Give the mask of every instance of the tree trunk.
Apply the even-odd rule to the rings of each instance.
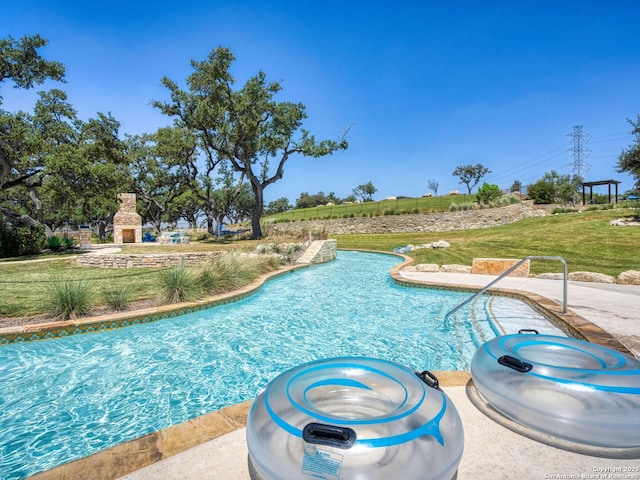
[[[263,189],[261,185],[256,185],[252,183],[252,188],[254,195],[255,202],[255,206],[252,215],[252,234],[251,239],[258,240],[262,238],[262,235],[260,222],[263,212],[264,208],[263,195]]]
[[[103,242],[106,238],[106,229],[107,223],[103,221],[99,221],[98,224],[98,238]]]

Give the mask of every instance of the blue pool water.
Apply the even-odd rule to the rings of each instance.
[[[341,251],[335,261],[290,273],[269,281],[258,293],[242,301],[170,319],[108,331],[33,342],[0,346],[0,479],[20,479],[108,447],[224,407],[251,399],[274,377],[296,365],[316,359],[339,356],[368,356],[391,360],[416,370],[466,370],[478,345],[504,331],[515,333],[518,328],[533,326],[546,334],[559,332],[524,303],[511,299],[483,296],[454,316],[451,322],[456,328],[444,329],[443,316],[469,294],[395,286],[388,274],[390,268],[400,260],[396,256]]]

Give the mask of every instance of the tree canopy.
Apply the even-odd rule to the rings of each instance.
[[[288,197],[280,197],[280,198],[270,202],[267,206],[265,210],[265,214],[269,215],[273,215],[291,210],[293,208],[289,202]]]
[[[33,158],[39,151],[37,127],[32,121],[31,117],[22,112],[15,114],[0,109],[0,191],[14,186],[29,179],[38,173],[37,165]],[[16,88],[30,89],[36,84],[42,84],[46,79],[63,80],[65,70],[63,65],[58,62],[46,60],[40,56],[37,49],[46,45],[47,41],[38,35],[25,36],[20,40],[10,37],[0,40],[0,85],[6,80],[11,80]],[[62,112],[66,117],[69,112]],[[2,103],[2,96],[0,96],[0,106]],[[44,105],[46,99],[41,97]]]
[[[360,185],[353,189],[353,194],[355,197],[363,202],[371,201],[374,194],[378,191],[371,181]]]
[[[640,191],[640,113],[635,122],[627,118],[628,122],[634,127],[630,133],[634,135],[634,139],[635,143],[622,151],[618,157],[617,168],[618,172],[626,172],[632,175],[635,180],[635,189]]]
[[[468,190],[468,194],[471,194],[473,187],[475,187],[484,176],[491,172],[488,168],[479,163],[475,165],[464,165],[458,166],[451,175],[459,177],[459,183],[462,183],[466,185]]]
[[[98,113],[96,117],[83,121],[78,118],[75,109],[68,103],[66,92],[55,88],[48,91],[40,91],[32,113],[0,111],[0,214],[9,225],[24,222],[44,224],[53,229],[68,223],[102,223],[102,231],[117,209],[116,194],[124,188],[129,189],[130,184],[123,144],[119,138],[119,122],[109,114]],[[0,40],[0,81],[11,79],[17,88],[31,88],[47,79],[64,80],[64,67],[61,63],[42,59],[37,50],[48,43],[38,35],[23,37],[19,42],[11,37]]]
[[[562,175],[555,171],[551,171],[546,173],[538,180],[533,184],[528,186],[527,193],[528,197],[538,204],[569,203],[574,203],[577,195],[577,188],[583,180],[579,177],[572,177],[569,175]]]
[[[65,71],[65,67],[61,62],[46,60],[39,55],[38,50],[49,42],[37,34],[35,35],[27,35],[18,40],[11,36],[0,40],[0,83],[8,79],[12,80],[16,88],[30,89],[36,84],[42,84],[47,78],[63,82]],[[0,105],[2,102],[2,96],[0,96]]]
[[[159,232],[163,221],[167,220],[168,213],[174,200],[184,192],[187,181],[185,163],[189,161],[195,146],[182,142],[183,138],[179,129],[165,127],[160,129],[154,134],[127,137],[127,150],[133,182],[133,189],[144,207],[143,222],[150,222],[155,232]]]
[[[229,71],[235,58],[229,49],[219,47],[212,51],[204,61],[192,61],[193,72],[186,80],[188,90],[184,90],[175,82],[166,77],[161,81],[170,91],[171,101],[166,103],[157,101],[153,104],[164,113],[175,118],[177,124],[195,133],[207,162],[207,175],[211,174],[221,162],[229,162],[234,171],[249,182],[254,199],[254,207],[252,213],[252,238],[262,238],[260,222],[264,207],[264,188],[283,178],[285,162],[296,155],[318,158],[349,147],[344,133],[338,140],[318,140],[308,131],[302,128],[302,122],[306,118],[305,107],[302,103],[278,102],[274,98],[281,89],[280,82],[268,82],[265,73],[260,71],[239,88],[235,88],[236,80]]]

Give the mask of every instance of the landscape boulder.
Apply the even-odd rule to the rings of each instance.
[[[418,264],[415,266],[416,270],[414,271],[423,272],[428,272],[432,273],[441,271],[440,270],[440,266],[437,264]]]
[[[627,217],[623,218],[620,218],[612,220],[610,220],[609,225],[612,226],[640,226],[640,220],[639,220],[635,217]]]
[[[563,280],[564,276],[563,273],[543,273],[538,275],[535,277],[539,279],[556,280]]]
[[[441,272],[452,273],[472,273],[472,268],[471,266],[455,264],[452,264],[448,265],[443,265],[439,268]]]
[[[474,258],[472,264],[472,273],[476,274],[491,275],[501,275],[509,269],[513,267],[522,260],[516,259],[482,258]],[[508,275],[514,277],[528,277],[530,272],[530,260],[527,260],[520,265]]]
[[[427,244],[426,248],[430,248],[434,249],[441,248],[446,248],[450,247],[450,245],[447,241],[441,240],[440,241],[434,242]]]
[[[572,281],[592,282],[601,283],[615,283],[614,277],[607,275],[599,273],[591,272],[572,272],[568,274],[568,279]]]
[[[621,273],[617,278],[616,283],[626,285],[640,285],[640,271],[634,270],[628,270]]]
[[[451,247],[449,243],[443,240],[435,242],[431,242],[427,244],[422,244],[417,246],[411,245],[412,244],[402,247],[395,247],[393,250],[394,253],[402,253],[400,254],[408,253],[414,250],[423,249],[429,249],[446,248]]]

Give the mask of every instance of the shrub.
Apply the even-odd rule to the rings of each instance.
[[[47,240],[47,248],[55,252],[63,249],[63,238],[57,235],[51,235]]]
[[[508,205],[516,204],[521,202],[520,198],[516,195],[510,194],[506,195],[504,195],[500,197],[494,201],[494,205],[498,207]]]
[[[282,246],[278,243],[273,243],[269,244],[269,249],[274,253],[278,254],[282,253]]]
[[[210,239],[212,235],[206,231],[199,231],[195,233],[194,233],[191,237],[193,241],[202,241]],[[284,220],[279,220],[282,221],[286,221]]]
[[[554,208],[551,213],[554,214],[571,213],[575,213],[576,211],[575,209],[569,208],[563,208],[557,207],[559,208]]]
[[[100,239],[99,237],[92,237],[92,242],[94,242],[98,244],[113,243],[113,235],[114,234],[110,233],[106,235],[104,239]]]
[[[467,203],[458,204],[452,203],[450,206],[450,211],[464,211],[473,210],[474,208],[474,204],[472,203],[467,202]]]
[[[485,183],[478,189],[477,197],[477,201],[481,204],[488,204],[493,201],[499,198],[503,194],[498,186],[498,185]]]
[[[57,280],[45,288],[42,304],[43,308],[55,318],[64,320],[76,318],[86,314],[91,310],[93,296],[93,292],[88,283],[84,281],[62,280]]]
[[[197,277],[193,272],[185,267],[172,267],[162,272],[159,278],[157,297],[158,303],[165,304],[179,303],[189,301],[194,301],[200,298],[202,290]]]
[[[598,205],[591,205],[585,208],[585,211],[610,210],[614,209],[616,205],[612,204],[602,204]]]
[[[292,264],[295,259],[299,256],[299,252],[303,249],[303,245],[298,243],[294,243],[292,244],[285,244],[285,247],[281,248],[280,247],[278,259],[278,263],[287,264]],[[321,237],[323,235],[316,235]]]
[[[105,303],[114,310],[119,311],[125,310],[130,301],[131,295],[131,291],[128,285],[123,283],[119,283],[105,291],[103,295]]]
[[[46,241],[44,227],[38,224],[33,224],[26,220],[16,219],[11,220],[0,214],[0,257],[10,257],[34,254],[39,253],[44,246]]]
[[[627,199],[619,203],[620,208],[639,208],[640,206],[640,200],[636,200],[630,199],[632,200]]]
[[[74,238],[69,236],[65,234],[62,239],[62,245],[64,249],[69,249],[74,247],[75,243],[75,242]]]
[[[579,184],[579,177],[572,177],[569,175],[559,175],[556,171],[552,171],[545,174],[533,184],[528,186],[527,194],[529,198],[533,200],[535,204],[570,203],[574,203],[577,192],[577,188]]]

